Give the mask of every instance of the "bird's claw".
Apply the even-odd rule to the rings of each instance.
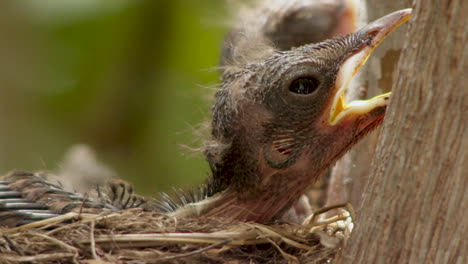
[[[328,207],[321,208],[316,212],[307,217],[303,224],[304,226],[310,226],[308,233],[313,233],[319,236],[322,245],[328,248],[335,248],[343,244],[349,237],[354,227],[354,210],[351,204],[347,203]],[[321,218],[322,215],[335,209],[340,212],[328,218]]]

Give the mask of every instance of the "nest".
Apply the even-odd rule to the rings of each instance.
[[[349,213],[335,216],[326,221],[317,222],[315,218],[306,225],[286,223],[278,223],[267,225],[255,223],[235,222],[217,218],[189,218],[179,219],[153,212],[146,212],[140,209],[130,209],[117,212],[100,214],[82,214],[72,213],[14,228],[0,228],[0,263],[207,263],[329,263],[339,251],[345,239],[343,229],[335,224],[349,218]]]

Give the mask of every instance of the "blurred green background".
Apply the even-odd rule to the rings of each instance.
[[[225,29],[222,25],[226,13],[222,1],[216,0],[126,0],[42,0],[16,1],[0,1],[0,169],[2,174],[12,169],[35,170],[55,170],[69,147],[77,143],[89,144],[97,153],[99,158],[115,170],[124,178],[132,182],[140,193],[151,194],[170,189],[171,186],[186,187],[202,182],[208,171],[202,155],[182,149],[179,144],[200,147],[201,141],[194,133],[203,121],[209,120],[210,98],[219,76],[213,68],[217,65],[220,47]]]

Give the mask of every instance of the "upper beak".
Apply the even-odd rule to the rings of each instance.
[[[359,32],[371,37],[369,41],[364,45],[355,53],[346,59],[339,70],[335,84],[338,89],[333,99],[332,106],[330,112],[329,122],[331,126],[338,124],[345,117],[351,115],[361,115],[366,114],[376,108],[387,105],[391,92],[379,95],[371,99],[365,100],[357,100],[346,103],[344,94],[351,80],[365,63],[374,50],[388,35],[402,24],[409,20],[411,13],[411,9],[404,9],[385,16],[367,25],[358,31]]]

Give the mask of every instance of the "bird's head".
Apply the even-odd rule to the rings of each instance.
[[[410,10],[403,10],[388,15],[371,23],[354,33],[315,44],[311,44],[285,51],[277,51],[263,58],[225,70],[223,76],[223,85],[216,95],[216,102],[213,109],[213,145],[207,149],[207,156],[213,171],[213,181],[214,199],[219,201],[216,206],[210,206],[200,210],[208,215],[227,216],[241,220],[265,221],[280,216],[304,191],[312,183],[367,133],[380,124],[384,116],[390,93],[380,95],[368,100],[345,102],[344,95],[349,83],[379,43],[396,28],[409,19]]]

